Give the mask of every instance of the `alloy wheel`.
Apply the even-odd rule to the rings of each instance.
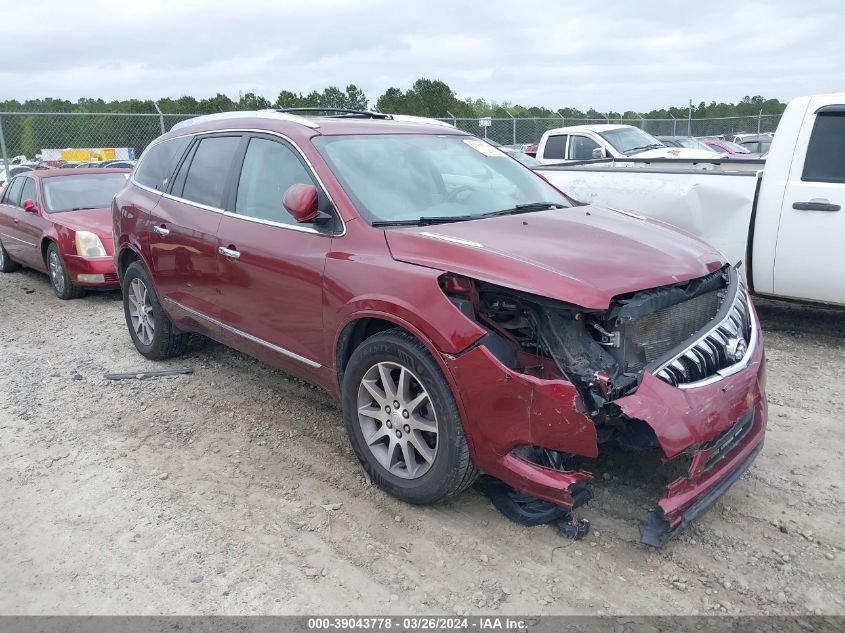
[[[434,463],[438,447],[438,424],[431,398],[419,378],[407,368],[395,362],[378,362],[363,375],[358,391],[358,420],[365,444],[380,465],[392,474],[403,479],[416,479],[426,474]]]
[[[153,340],[155,332],[155,324],[152,313],[153,309],[149,292],[143,281],[139,278],[135,278],[130,281],[127,298],[128,300],[128,309],[132,326],[136,335],[141,343],[146,346],[151,344]]]
[[[64,292],[65,286],[65,276],[58,254],[55,250],[51,250],[48,258],[50,278],[56,290],[60,295]]]

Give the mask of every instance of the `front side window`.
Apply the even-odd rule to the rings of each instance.
[[[129,177],[128,173],[119,173],[68,175],[42,179],[42,191],[46,211],[51,213],[110,207],[113,198],[125,185]]]
[[[195,150],[186,175],[181,197],[187,200],[215,208],[222,209],[224,205],[223,197],[231,167],[241,140],[241,136],[206,137],[199,142]]]
[[[241,171],[237,193],[235,210],[237,214],[259,219],[288,224],[296,224],[296,220],[283,208],[283,199],[286,191],[294,184],[315,184],[308,172],[292,149],[283,143],[261,138],[252,138],[249,143]]]
[[[21,204],[29,199],[36,203],[36,186],[34,178],[25,177],[23,178],[24,182],[20,199]]]
[[[468,219],[498,212],[506,213],[547,203],[563,207],[571,206],[569,199],[532,171],[489,144],[474,137],[459,135],[419,135],[385,134],[381,135],[319,136],[314,143],[364,218],[370,222],[419,222],[429,218],[446,219]]]
[[[592,159],[592,151],[601,146],[595,141],[589,137],[578,135],[574,135],[570,137],[570,145],[569,158],[573,160],[588,160]]]
[[[163,141],[149,147],[141,158],[134,175],[134,180],[140,184],[153,189],[164,191],[176,165],[190,142],[190,137],[181,137]]]

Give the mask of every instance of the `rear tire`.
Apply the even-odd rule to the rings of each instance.
[[[431,504],[459,494],[474,482],[479,474],[471,460],[458,408],[449,385],[432,356],[421,342],[400,328],[379,333],[365,340],[353,353],[344,373],[342,391],[343,415],[348,436],[358,459],[372,480],[389,494],[412,504]]]
[[[50,243],[47,250],[46,259],[48,274],[50,278],[51,284],[57,297],[63,300],[75,299],[84,296],[85,290],[73,284],[57,245],[54,243]]]
[[[6,273],[10,273],[19,270],[21,266],[17,263],[11,260],[8,253],[0,242],[0,272]]]
[[[148,272],[140,261],[135,261],[127,269],[123,277],[122,285],[124,314],[131,338],[137,350],[145,357],[152,360],[161,360],[179,355],[183,352],[189,335],[178,332],[162,309]]]

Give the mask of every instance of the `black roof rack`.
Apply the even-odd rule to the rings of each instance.
[[[392,119],[391,115],[373,111],[326,107],[297,107],[295,108],[287,108],[277,109],[278,112],[294,114],[313,113],[329,113],[328,116],[380,119]]]

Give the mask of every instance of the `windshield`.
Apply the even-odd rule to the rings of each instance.
[[[679,146],[684,148],[708,151],[718,153],[716,150],[696,139],[691,137],[686,137],[682,138],[677,139]]]
[[[664,145],[656,138],[636,127],[625,127],[599,133],[619,152],[626,155],[631,155],[655,148],[664,147]]]
[[[719,142],[733,153],[740,154],[745,154],[752,153],[748,149],[738,144],[731,141],[723,140]]]
[[[453,135],[390,135],[320,136],[314,143],[362,214],[369,222],[413,222],[425,218],[454,219],[469,219],[500,211],[512,210],[516,212],[520,206],[541,203],[566,207],[572,206],[566,197],[533,172],[488,143],[474,137]]]
[[[42,181],[43,195],[46,210],[50,213],[83,209],[109,207],[114,196],[126,183],[129,173],[107,173],[105,174],[90,174],[47,178]]]

